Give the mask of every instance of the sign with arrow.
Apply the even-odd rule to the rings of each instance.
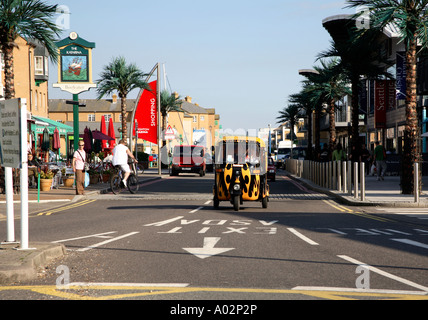
[[[183,248],[183,249],[201,259],[209,258],[209,257],[230,251],[236,249],[234,248],[214,248],[215,245],[219,242],[221,238],[219,237],[204,237],[203,247],[197,248]]]

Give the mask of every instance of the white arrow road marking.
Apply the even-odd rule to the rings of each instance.
[[[219,237],[205,237],[204,240],[203,247],[201,248],[182,248],[192,254],[201,259],[203,259],[229,251],[236,249],[234,248],[214,248],[215,245],[219,242],[221,238]]]

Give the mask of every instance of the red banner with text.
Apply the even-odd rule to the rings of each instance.
[[[376,80],[375,83],[375,128],[386,128],[386,114],[387,110],[391,110],[395,109],[396,105],[396,84],[395,80]]]
[[[149,83],[151,90],[144,90],[137,105],[137,109],[135,113],[135,120],[138,125],[138,133],[137,131],[138,138],[151,142],[158,145],[158,131],[157,106],[157,102],[156,87],[157,81],[152,81],[154,82]]]

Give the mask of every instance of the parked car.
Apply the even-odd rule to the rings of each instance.
[[[268,160],[268,173],[267,175],[268,179],[269,179],[274,182],[276,178],[276,167],[273,158],[269,157]]]
[[[173,156],[172,166],[171,171],[171,176],[177,175],[180,173],[198,173],[201,177],[205,175],[206,169],[205,150],[203,146],[191,145],[180,145],[174,147]]]

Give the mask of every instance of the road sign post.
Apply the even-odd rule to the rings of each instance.
[[[28,208],[28,177],[27,142],[27,108],[26,99],[17,98],[17,99],[4,100],[0,102],[0,158],[1,166],[5,167],[5,182],[7,198],[7,232],[8,230],[7,242],[15,242],[14,226],[13,197],[12,167],[20,170],[21,216],[21,243],[20,250],[29,250]]]

